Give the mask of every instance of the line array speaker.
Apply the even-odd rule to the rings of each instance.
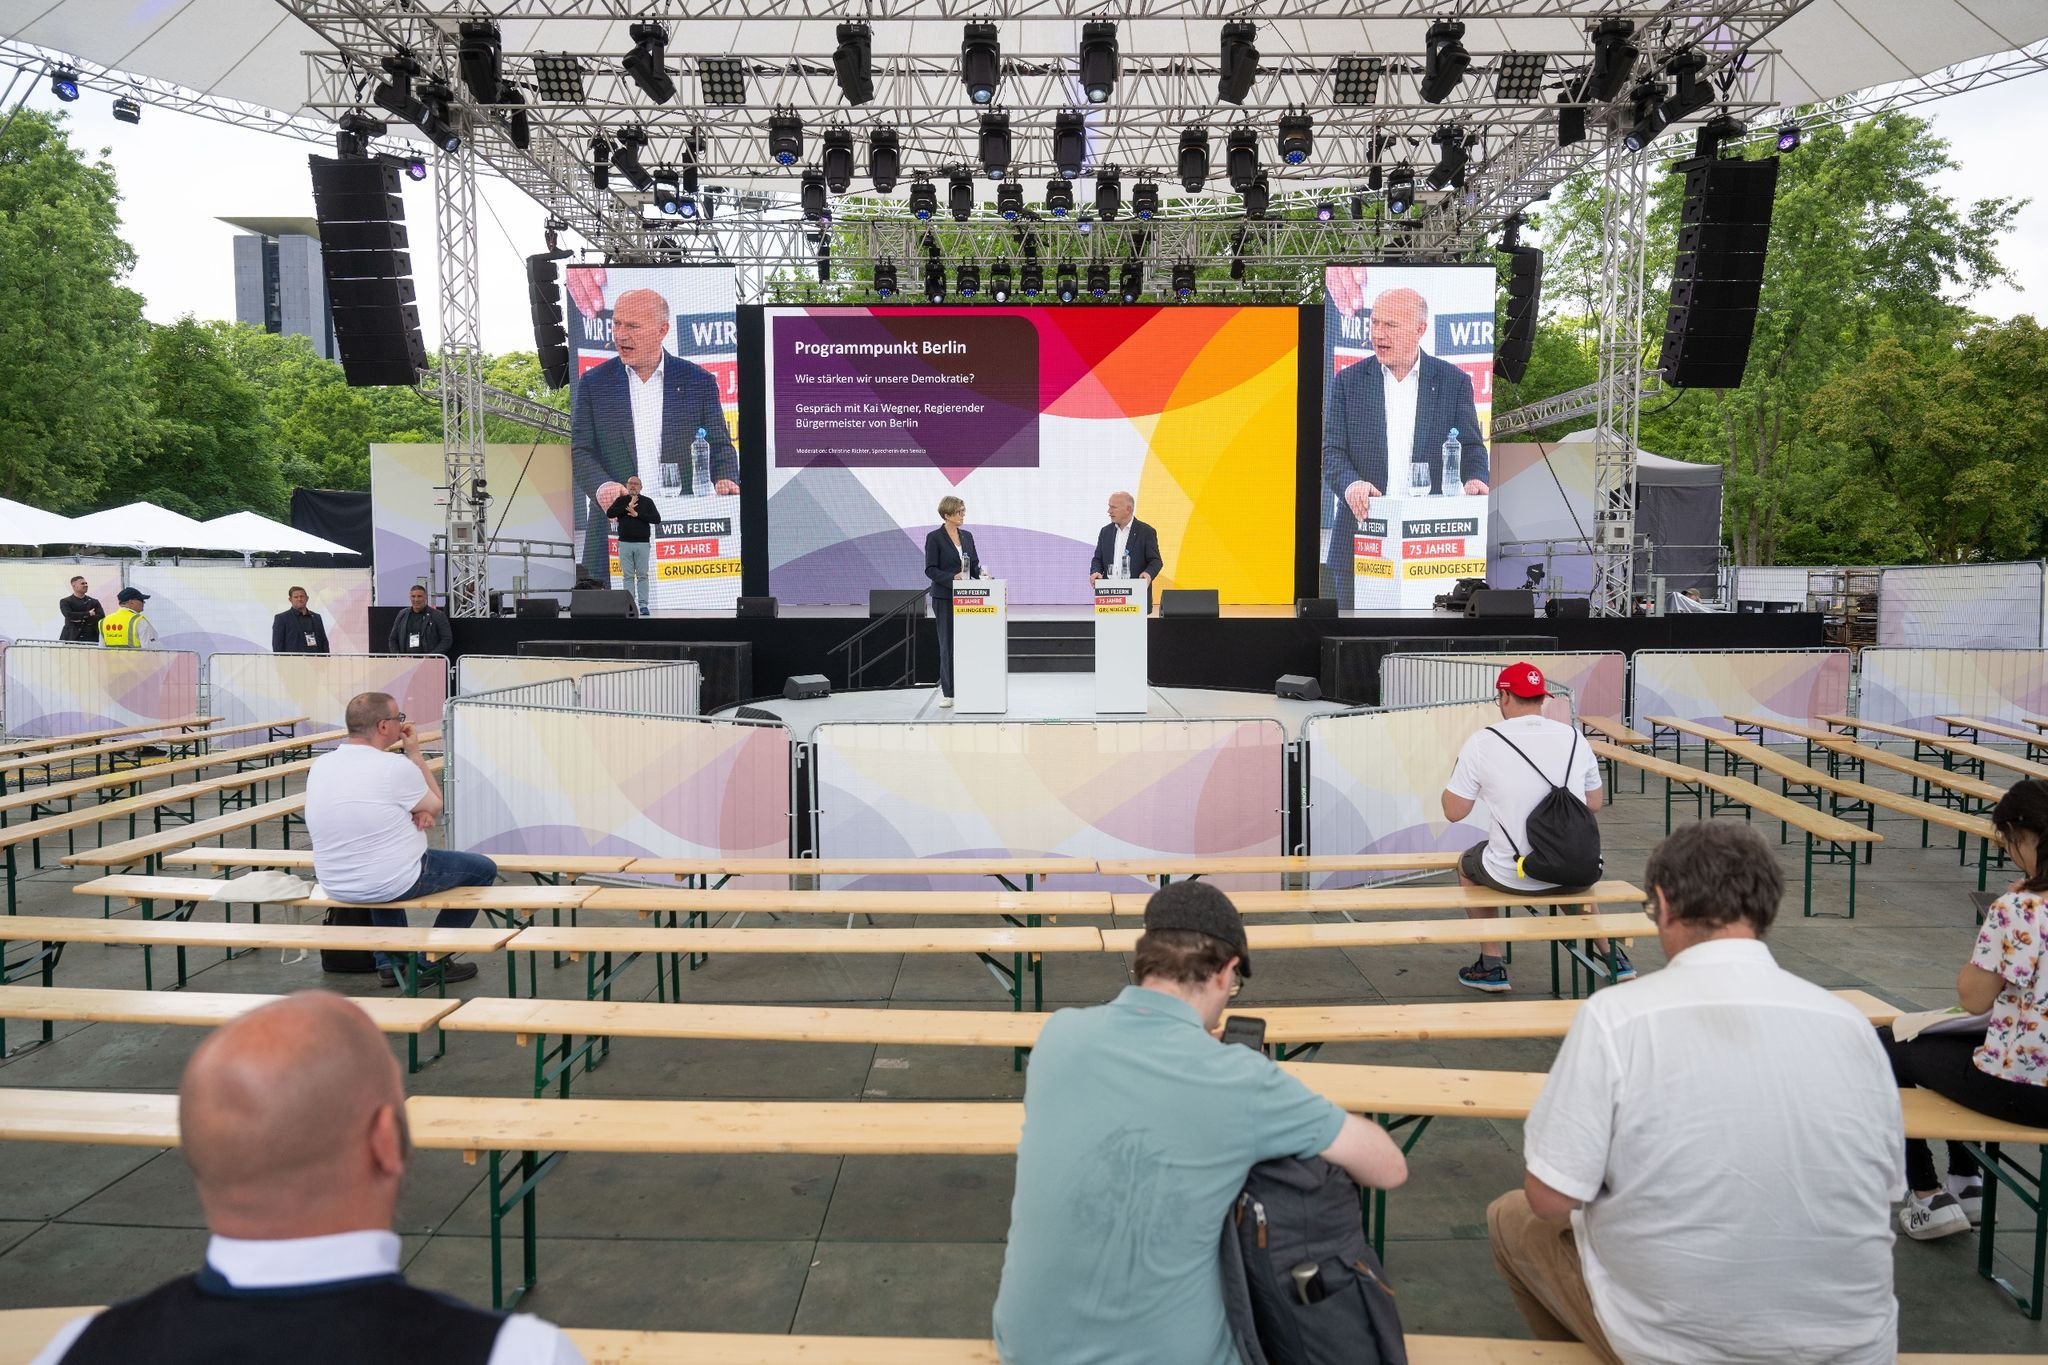
[[[398,168],[377,160],[342,160],[309,156],[329,306],[340,357],[348,383],[355,386],[412,385],[427,363],[414,290]]]
[[[537,254],[527,258],[530,310],[537,353],[546,384],[553,389],[565,388],[570,378],[570,364],[557,261],[570,253],[557,251]]]
[[[1686,171],[1677,256],[1658,368],[1669,384],[1692,388],[1734,388],[1741,383],[1753,335],[1766,256],[1779,163],[1774,157],[1760,160],[1710,159],[1696,163]]]
[[[1543,251],[1535,247],[1517,246],[1509,254],[1508,300],[1505,326],[1496,350],[1495,371],[1508,382],[1519,383],[1523,378],[1532,352],[1538,321]]]

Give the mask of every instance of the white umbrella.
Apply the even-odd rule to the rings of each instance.
[[[131,547],[147,550],[163,548],[241,552],[242,547],[234,542],[231,534],[208,528],[204,523],[144,501],[71,520],[71,543]]]
[[[78,540],[71,519],[4,498],[0,498],[0,544],[28,546],[69,545]]]
[[[204,527],[231,541],[234,547],[248,553],[287,552],[359,555],[349,547],[318,537],[250,511],[242,511],[215,518],[203,523]]]

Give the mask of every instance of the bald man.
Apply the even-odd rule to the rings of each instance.
[[[1330,382],[1325,407],[1322,463],[1326,495],[1337,500],[1326,563],[1340,608],[1354,606],[1354,536],[1376,497],[1409,495],[1412,463],[1423,460],[1430,470],[1429,493],[1458,492],[1481,494],[1488,492],[1488,456],[1477,415],[1471,378],[1455,365],[1426,353],[1421,346],[1429,327],[1429,304],[1417,290],[1403,287],[1382,291],[1373,301],[1370,319],[1371,357],[1348,367]],[[1441,488],[1442,445],[1454,427],[1461,443],[1462,490]]]
[[[724,415],[717,382],[708,371],[666,350],[674,315],[664,296],[650,289],[631,289],[620,295],[612,307],[611,327],[616,356],[592,368],[577,381],[572,403],[571,455],[578,490],[577,527],[583,538],[582,565],[596,579],[608,582],[607,511],[631,477],[639,477],[651,497],[739,493],[738,457]],[[692,488],[689,448],[701,428],[709,444],[712,488]]]
[[[1099,533],[1090,568],[1091,581],[1109,577],[1127,576],[1145,581],[1148,610],[1151,602],[1151,583],[1163,569],[1156,528],[1136,519],[1134,499],[1129,492],[1119,491],[1110,494],[1107,507],[1108,523]]]
[[[555,1326],[528,1315],[502,1316],[408,1285],[400,1272],[400,1239],[391,1228],[410,1150],[402,1078],[390,1048],[369,1017],[342,996],[307,991],[261,1007],[224,1025],[201,1043],[185,1069],[179,1092],[180,1144],[211,1234],[203,1268],[144,1295],[66,1324],[33,1365],[206,1364],[302,1359],[328,1365],[383,1365],[414,1361],[436,1365],[579,1365],[583,1358]]]

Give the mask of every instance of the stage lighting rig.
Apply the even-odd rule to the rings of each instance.
[[[1349,55],[1336,58],[1333,70],[1333,103],[1346,106],[1369,106],[1376,103],[1378,87],[1385,65],[1381,57]]]
[[[778,165],[785,167],[794,165],[801,160],[803,152],[803,125],[800,116],[792,109],[786,108],[772,112],[767,122],[767,140],[770,157]]]
[[[833,57],[835,80],[848,104],[858,106],[868,103],[874,96],[871,28],[866,22],[851,21],[839,24],[836,31],[837,41]]]
[[[492,116],[504,129],[508,138],[517,150],[526,151],[530,145],[530,122],[523,95],[518,88],[509,82],[503,82],[497,91],[496,104],[511,107],[503,111],[493,111]]]
[[[803,171],[800,182],[800,202],[803,215],[809,221],[829,221],[829,211],[825,176],[816,167]]]
[[[1584,140],[1587,132],[1586,107],[1571,103],[1572,95],[1568,91],[1558,96],[1559,114],[1557,144],[1561,150]]]
[[[590,160],[590,170],[593,188],[600,191],[608,190],[613,149],[610,141],[602,136],[594,136],[589,142]]]
[[[1121,211],[1122,201],[1120,172],[1115,166],[1098,168],[1095,177],[1094,201],[1097,216],[1104,221],[1113,221]]]
[[[611,154],[611,166],[625,176],[635,190],[646,192],[652,185],[652,176],[643,166],[640,156],[648,144],[647,133],[638,127],[628,127],[620,131]]]
[[[1270,192],[1268,178],[1262,171],[1242,193],[1242,200],[1245,217],[1252,221],[1266,218],[1270,203]]]
[[[1019,268],[1019,288],[1026,298],[1035,298],[1042,294],[1044,289],[1044,275],[1042,266],[1034,260],[1028,260]]]
[[[974,298],[980,291],[980,271],[978,266],[970,263],[960,265],[957,270],[957,291],[965,298]]]
[[[1064,262],[1058,268],[1056,274],[1056,296],[1061,303],[1071,303],[1075,301],[1079,292],[1076,269],[1072,263]]]
[[[1469,158],[1465,133],[1458,125],[1447,125],[1436,130],[1431,139],[1437,150],[1437,162],[1425,180],[1429,187],[1436,190],[1443,190],[1455,186],[1462,187]]]
[[[409,179],[416,182],[424,181],[427,177],[428,171],[425,159],[416,155],[404,159],[404,172]]]
[[[1013,181],[1007,181],[998,186],[996,203],[999,216],[1006,220],[1015,221],[1022,217],[1024,210],[1023,190],[1020,183]]]
[[[1302,165],[1313,151],[1312,119],[1306,112],[1295,110],[1284,113],[1280,119],[1276,147],[1281,160],[1289,166]]]
[[[1045,198],[1046,212],[1051,218],[1064,219],[1072,214],[1074,203],[1073,185],[1068,179],[1056,178],[1047,183]]]
[[[74,69],[64,66],[52,67],[49,73],[49,84],[52,94],[61,102],[75,102],[80,96],[79,76]]]
[[[1639,151],[1651,144],[1668,124],[1662,108],[1668,89],[1661,81],[1652,79],[1639,82],[1629,94],[1634,119],[1623,137],[1624,146],[1631,152]]]
[[[1012,156],[1012,142],[1009,114],[991,109],[981,115],[978,145],[980,163],[988,177],[993,180],[1002,180],[1008,170]]]
[[[989,292],[991,300],[997,303],[1004,303],[1008,301],[1013,290],[1012,268],[1005,262],[999,262],[991,267],[989,282]]]
[[[401,121],[416,124],[423,109],[413,93],[413,80],[423,73],[421,65],[409,55],[401,54],[380,59],[380,67],[387,77],[373,90],[373,102]],[[76,98],[74,81],[72,98]]]
[[[1232,190],[1242,194],[1259,174],[1258,148],[1256,131],[1247,125],[1240,125],[1229,132],[1226,142],[1226,175]]]
[[[1433,21],[1426,36],[1425,70],[1419,93],[1424,102],[1441,105],[1456,90],[1470,65],[1470,56],[1462,42],[1466,27],[1461,20],[1447,19]]]
[[[935,257],[927,262],[924,279],[926,300],[932,304],[938,304],[943,302],[946,296],[946,275],[943,262]]]
[[[1091,297],[1101,299],[1107,297],[1110,289],[1110,279],[1108,267],[1104,264],[1098,262],[1090,265],[1087,280],[1087,288]]]
[[[702,56],[698,58],[699,83],[706,105],[741,106],[746,103],[746,67],[743,58],[729,56]]]
[[[1158,213],[1160,202],[1159,188],[1156,183],[1146,180],[1134,184],[1131,201],[1133,214],[1142,221],[1149,221]]]
[[[111,112],[113,120],[139,126],[143,108],[135,99],[122,95],[112,102]]]
[[[1703,161],[1717,159],[1723,144],[1741,138],[1748,130],[1743,122],[1724,112],[1701,126],[1696,133],[1694,159]]]
[[[1403,164],[1388,173],[1386,185],[1386,204],[1388,213],[1393,216],[1402,216],[1409,212],[1415,203],[1414,172],[1410,166]]]
[[[665,215],[674,216],[680,211],[681,195],[675,172],[668,167],[653,174],[652,183],[652,203],[659,212]]]
[[[461,138],[455,127],[452,110],[454,91],[445,81],[437,77],[427,83],[417,98],[421,115],[416,125],[431,143],[446,154],[459,150]]]
[[[1789,121],[1779,127],[1776,136],[1776,147],[1779,152],[1787,152],[1795,150],[1800,146],[1803,139],[1803,130],[1796,121]]]
[[[1056,115],[1052,144],[1054,164],[1060,176],[1070,181],[1079,177],[1084,164],[1086,147],[1085,122],[1081,112],[1068,110]]]
[[[462,21],[458,27],[457,71],[460,79],[478,104],[495,103],[503,81],[501,33],[495,19],[483,18]]]
[[[908,207],[913,216],[920,221],[927,221],[933,218],[937,211],[937,198],[935,186],[928,178],[920,177],[910,187]]]
[[[1610,17],[1600,21],[1592,31],[1593,60],[1576,93],[1573,103],[1606,103],[1615,100],[1627,86],[1640,53],[1633,41],[1634,21],[1624,18]]]
[[[873,288],[878,295],[884,298],[894,297],[898,288],[896,267],[893,260],[885,258],[875,263],[873,270]]]
[[[337,158],[344,160],[359,160],[368,158],[370,139],[386,135],[389,125],[359,109],[345,114],[338,120],[335,141]]]
[[[1324,223],[1331,222],[1335,217],[1335,205],[1328,201],[1321,201],[1316,204],[1314,211],[1314,217],[1317,222]]]
[[[964,25],[961,49],[961,76],[970,100],[974,104],[984,106],[992,103],[1000,78],[1000,44],[998,27],[992,22],[970,22]]]
[[[1143,265],[1140,260],[1132,259],[1124,264],[1121,274],[1120,287],[1120,296],[1123,303],[1128,305],[1137,302],[1143,292]]]
[[[1674,91],[1662,106],[1662,113],[1668,123],[1680,122],[1712,103],[1715,94],[1711,81],[1702,78],[1708,63],[1707,56],[1696,49],[1688,49],[1671,57],[1665,66],[1665,74],[1673,81]]]
[[[1494,79],[1494,97],[1497,102],[1512,103],[1541,102],[1543,81],[1547,64],[1547,54],[1536,52],[1508,52],[1501,55]]]
[[[821,168],[824,185],[835,195],[848,193],[854,174],[854,151],[851,131],[843,126],[835,125],[826,129],[822,137]]]
[[[1090,104],[1103,104],[1109,100],[1118,78],[1119,50],[1116,22],[1110,21],[1090,21],[1084,23],[1079,49],[1079,74],[1084,96]]]
[[[901,166],[900,135],[894,127],[878,127],[869,134],[869,176],[876,192],[886,194],[892,192],[898,183]]]
[[[1222,102],[1241,106],[1251,89],[1255,78],[1259,55],[1256,45],[1257,29],[1254,22],[1233,19],[1222,26],[1217,98]]]
[[[1184,260],[1174,265],[1171,276],[1172,288],[1176,297],[1185,300],[1193,297],[1196,291],[1196,271],[1192,262]]]
[[[949,179],[948,202],[949,211],[955,222],[965,222],[971,216],[975,203],[974,179],[971,171],[963,167],[953,171]]]
[[[1210,165],[1210,139],[1207,127],[1195,126],[1184,129],[1180,136],[1178,159],[1178,171],[1180,182],[1189,193],[1198,193],[1204,186],[1208,177]]]
[[[573,56],[565,54],[537,54],[532,57],[540,102],[551,103],[580,104],[584,98],[582,61]]]
[[[675,81],[665,65],[665,55],[669,37],[667,29],[659,23],[637,22],[630,25],[629,34],[634,46],[622,61],[623,68],[642,92],[656,104],[666,104],[672,100],[676,92]]]

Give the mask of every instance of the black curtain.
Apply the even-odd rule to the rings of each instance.
[[[370,493],[300,488],[293,489],[289,524],[294,528],[352,548],[360,557],[329,554],[297,554],[271,557],[273,562],[319,567],[364,567],[374,560]]]

